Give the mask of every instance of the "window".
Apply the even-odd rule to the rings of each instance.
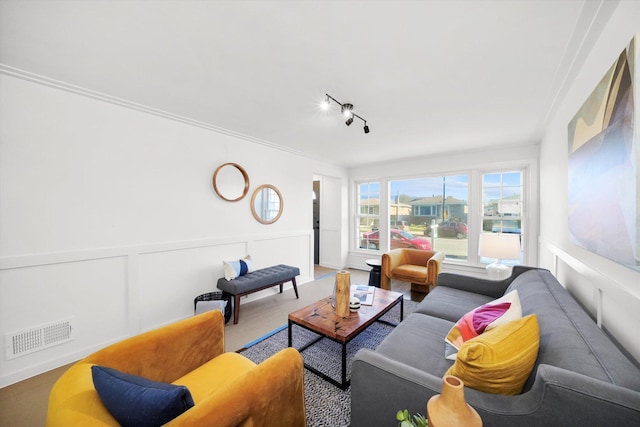
[[[523,197],[523,171],[500,171],[502,172],[486,173],[482,175],[482,195],[483,204],[482,233],[507,233],[520,235],[520,239],[522,243]],[[519,259],[503,260],[503,263],[512,265],[522,263],[523,255],[521,248]],[[493,262],[493,260],[481,258],[480,262],[487,263]]]
[[[440,251],[444,252],[448,258],[461,259],[467,259],[468,253],[468,245],[467,240],[469,231],[467,224],[469,184],[469,177],[465,175],[452,175],[450,176],[428,177],[418,179],[390,181],[389,194],[389,217],[390,249],[409,247]]]
[[[435,206],[427,206],[415,205],[417,206],[413,206],[413,215],[416,216],[437,216],[437,207]]]
[[[379,249],[380,202],[380,182],[369,182],[367,183],[361,183],[357,185],[357,202],[358,240],[360,248],[375,250]]]
[[[537,241],[528,237],[537,230],[535,219],[529,223],[528,209],[536,209],[537,177],[535,162],[525,161],[514,161],[509,163],[491,163],[461,171],[428,176],[419,176],[422,166],[416,165],[415,169],[402,172],[415,174],[411,179],[388,177],[364,177],[361,182],[355,181],[353,193],[357,195],[357,203],[353,204],[356,219],[352,221],[358,231],[352,234],[357,251],[375,250],[382,252],[401,247],[426,247],[446,253],[447,263],[477,267],[491,263],[496,259],[479,256],[479,251],[483,233],[500,233],[518,237],[507,241],[518,240],[520,245],[519,259],[501,259],[502,263],[511,265],[526,264],[537,257]]]

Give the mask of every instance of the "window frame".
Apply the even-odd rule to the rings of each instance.
[[[512,260],[502,260],[501,263],[509,265],[522,265],[526,264],[527,254],[528,253],[526,244],[528,239],[526,207],[528,206],[527,199],[527,167],[505,167],[501,168],[482,170],[479,175],[480,193],[480,227],[479,234],[484,232],[484,220],[495,221],[520,221],[520,238],[521,244],[520,259],[516,261]],[[515,216],[486,215],[484,201],[485,188],[484,183],[484,175],[499,174],[503,175],[508,173],[520,173],[520,196],[519,200],[520,204],[520,214]],[[505,188],[514,187],[510,185],[505,185],[502,177],[500,186],[493,186],[493,188],[500,188],[500,193],[502,197]],[[494,260],[484,261],[478,254],[477,259],[478,263],[485,266]],[[502,227],[499,232],[503,232]]]
[[[517,171],[522,173],[522,222],[521,265],[534,265],[537,261],[537,241],[535,237],[540,226],[530,220],[531,215],[535,215],[538,209],[538,201],[536,197],[538,193],[537,172],[538,164],[536,158],[531,157],[509,161],[487,162],[485,164],[465,169],[440,170],[436,172],[405,175],[392,175],[373,177],[362,177],[354,178],[351,188],[355,188],[357,194],[359,184],[369,182],[378,182],[380,186],[380,200],[388,200],[390,191],[389,186],[391,181],[461,175],[469,176],[468,223],[469,230],[467,259],[444,259],[449,268],[463,272],[470,272],[480,268],[484,269],[487,263],[482,263],[478,254],[478,246],[483,214],[482,179],[482,174],[506,171]],[[386,236],[389,232],[389,223],[381,219],[389,217],[389,209],[388,204],[381,204],[379,209],[381,227],[380,236],[380,250],[367,250],[359,248],[359,234],[356,227],[355,239],[351,240],[351,251],[357,259],[386,252],[385,248],[389,248],[389,240]],[[357,225],[357,218],[353,223]]]
[[[381,202],[382,198],[381,191],[382,185],[380,180],[363,180],[355,182],[355,210],[356,214],[354,219],[356,242],[355,246],[358,250],[370,253],[374,252],[379,252],[383,244],[386,244],[382,234],[380,233],[381,221],[382,216],[381,215],[382,206]],[[362,213],[361,194],[361,185],[377,185],[378,187],[378,214],[372,214],[370,207],[368,213]],[[374,224],[377,220],[378,228],[378,234],[379,238],[378,249],[361,248],[361,225],[364,218],[367,224]],[[376,193],[368,192],[368,196]],[[370,196],[367,200],[371,200]]]

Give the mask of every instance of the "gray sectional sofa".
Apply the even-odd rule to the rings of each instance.
[[[548,270],[514,266],[512,276],[502,281],[492,281],[446,273],[439,274],[437,287],[420,303],[416,311],[405,318],[379,346],[375,351],[364,349],[355,354],[351,374],[351,427],[393,426],[396,412],[406,408],[412,413],[426,414],[426,401],[441,390],[443,376],[453,362],[444,358],[444,338],[454,323],[467,312],[517,288],[524,315],[537,314],[540,331],[540,347],[535,365],[522,393],[514,396],[491,394],[464,387],[466,400],[481,415],[485,427],[528,426],[640,426],[640,370],[636,362],[632,362],[597,325]]]

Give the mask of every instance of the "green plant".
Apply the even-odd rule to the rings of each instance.
[[[403,410],[399,410],[396,415],[396,419],[399,421],[399,427],[428,427],[428,421],[423,415],[419,414],[415,414],[412,419],[407,409]]]

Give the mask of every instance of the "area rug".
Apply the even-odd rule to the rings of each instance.
[[[309,371],[305,368],[304,377],[306,413],[308,427],[341,427],[348,426],[350,422],[350,387],[343,391]],[[325,338],[305,350],[301,353],[306,363],[329,375],[339,381],[341,373],[341,345]],[[239,350],[242,354],[256,363],[260,363],[280,350],[286,348],[288,343],[288,333],[286,325],[251,343],[245,349]],[[362,348],[375,349],[382,340],[393,330],[394,326],[381,322],[376,322],[347,344],[347,377],[350,378],[352,359],[356,352]],[[300,327],[294,324],[292,332],[293,347],[300,348],[305,344],[318,338],[317,334]],[[398,304],[381,318],[388,322],[397,323],[399,319],[400,307]],[[414,311],[418,303],[412,301],[404,300],[404,317]],[[395,414],[392,414],[391,425],[395,422]]]

